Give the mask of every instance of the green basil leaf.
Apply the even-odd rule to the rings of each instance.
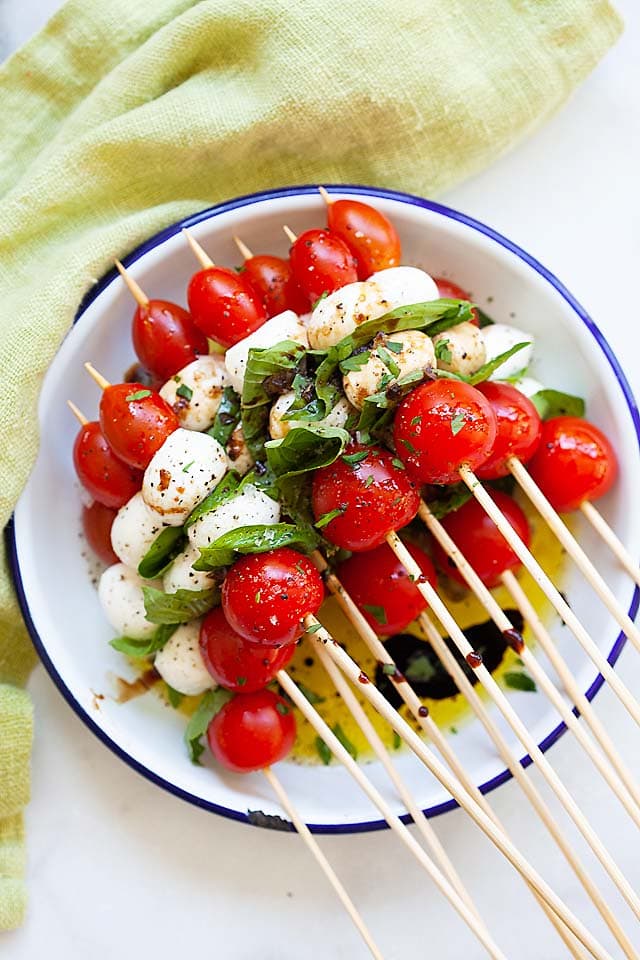
[[[241,399],[232,387],[225,387],[222,394],[221,402],[212,425],[206,432],[225,448],[234,430],[240,421],[241,405]]]
[[[184,699],[184,695],[172,687],[165,681],[165,685],[166,689],[167,697],[170,704],[174,709],[178,708]]]
[[[324,765],[329,765],[331,761],[332,757],[331,751],[324,741],[319,737],[315,737],[315,746],[321,760]]]
[[[486,381],[500,366],[514,355],[526,347],[530,345],[530,342],[520,342],[483,365],[470,377],[465,378],[469,384],[474,385]]]
[[[349,739],[339,723],[332,726],[332,731],[343,746],[354,760],[357,760],[358,756],[358,752],[356,747]]]
[[[542,389],[530,398],[537,410],[542,420],[564,415],[580,417],[584,416],[586,407],[585,402],[582,398],[551,389]]]
[[[209,495],[198,505],[194,509],[187,519],[184,526],[185,530],[201,517],[210,512],[236,495],[239,490],[241,483],[239,475],[234,471],[230,471],[223,478]]]
[[[290,389],[296,374],[297,368],[305,354],[305,348],[295,341],[285,340],[269,348],[260,349],[254,348],[249,351],[244,381],[241,405],[241,414],[245,441],[255,461],[264,457],[264,444],[268,436],[267,428],[270,404],[278,396]]]
[[[138,565],[138,574],[145,579],[155,579],[167,570],[177,555],[182,551],[185,540],[183,529],[179,527],[167,527],[157,537]]]
[[[162,649],[173,634],[177,628],[177,624],[163,624],[156,629],[154,633],[150,638],[140,639],[132,638],[124,636],[115,638],[110,641],[110,645],[118,651],[130,657],[137,658],[144,658],[152,655]]]
[[[184,737],[190,759],[195,764],[200,765],[200,757],[205,750],[200,740],[206,732],[210,723],[216,715],[231,698],[232,694],[219,686],[216,690],[207,691],[202,697],[186,728]]]
[[[305,553],[310,553],[317,547],[319,540],[311,526],[286,523],[279,523],[270,525],[260,524],[243,526],[227,532],[205,547],[200,548],[200,557],[194,564],[194,570],[210,570],[233,563],[237,554],[253,554],[262,553],[282,547],[288,546]]]
[[[535,692],[537,689],[536,683],[530,675],[524,672],[510,671],[505,673],[503,678],[506,686],[512,689],[529,692]]]
[[[306,423],[292,430],[281,440],[267,442],[265,448],[268,464],[276,478],[277,495],[286,514],[298,524],[313,524],[314,519],[310,504],[311,476],[313,471],[333,463],[342,453],[349,439],[349,435],[344,429]]]
[[[142,586],[146,617],[150,622],[158,624],[178,624],[188,622],[201,616],[218,604],[220,600],[220,592],[217,587],[201,590],[180,589],[174,593],[168,594],[154,588]]]
[[[312,705],[313,705],[325,702],[326,698],[318,694],[301,682],[297,680],[297,685],[299,690]]]
[[[495,321],[485,312],[478,306],[476,304],[474,308],[478,316],[480,330],[488,326],[493,325]]]
[[[380,625],[386,625],[388,622],[384,606],[368,604],[362,604],[363,609],[367,611],[376,622]]]

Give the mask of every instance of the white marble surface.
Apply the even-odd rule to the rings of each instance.
[[[186,953],[236,960],[306,960],[322,956],[341,960],[365,956],[365,951],[297,837],[250,829],[197,810],[164,793],[124,766],[81,725],[40,667],[31,680],[37,720],[33,770],[33,799],[28,811],[30,911],[24,928],[0,938],[0,954],[14,960],[91,958],[95,960],[118,960],[148,953],[158,960],[172,960]],[[443,200],[494,225],[549,265],[589,309],[618,352],[636,389],[640,388],[637,280],[640,257],[640,120],[637,93],[640,88],[640,11],[635,0],[618,0],[627,21],[627,34],[565,108],[530,140],[479,177],[448,193]],[[402,957],[477,958],[483,953],[388,832],[320,840],[369,922],[388,960]],[[510,958],[558,960],[566,955],[531,899],[465,817],[458,812],[435,821],[437,831],[461,869],[488,923]],[[601,781],[591,774],[577,747],[566,737],[549,754],[557,770],[582,799],[583,806],[635,886],[640,887],[640,847]],[[533,820],[512,783],[491,797],[496,810],[540,869],[610,947],[611,943],[575,881],[559,862],[542,828]],[[56,4],[48,0],[4,0],[0,5],[0,49],[5,55],[39,26]],[[597,700],[598,710],[640,776],[637,734],[608,691]],[[627,649],[619,665],[626,682],[640,695],[640,658]],[[595,864],[592,869],[640,948],[638,930]]]

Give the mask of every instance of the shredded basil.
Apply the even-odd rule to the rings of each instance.
[[[242,526],[227,532],[205,547],[200,548],[200,557],[194,564],[194,570],[209,570],[232,564],[236,558],[236,554],[259,554],[286,546],[308,554],[316,548],[319,541],[311,526],[302,524],[278,523],[269,525],[261,524]]]
[[[146,579],[154,579],[162,575],[168,568],[184,547],[185,539],[183,528],[179,527],[166,527],[154,541],[138,565],[137,571],[140,576]]]
[[[267,427],[269,414],[269,406],[274,399],[291,388],[298,367],[305,354],[305,348],[301,344],[291,340],[285,340],[272,347],[263,349],[253,348],[249,352],[244,381],[241,405],[241,414],[245,442],[254,459],[261,460],[264,455],[264,445],[268,435]]]
[[[200,758],[205,749],[200,740],[206,732],[211,722],[216,715],[231,698],[232,694],[219,686],[216,690],[207,691],[202,697],[186,728],[184,737],[190,759],[195,764],[200,765]]]
[[[535,692],[537,689],[536,683],[530,675],[523,671],[509,671],[505,673],[503,678],[506,686],[512,689],[528,692]]]
[[[206,432],[225,448],[233,432],[240,421],[241,407],[241,401],[239,396],[232,387],[224,387],[220,403],[213,424]]]

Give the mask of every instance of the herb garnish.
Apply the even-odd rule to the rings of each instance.
[[[460,410],[456,414],[451,421],[451,431],[454,437],[461,431],[465,424],[465,417],[464,412]]]
[[[193,390],[186,384],[182,383],[176,390],[176,395],[190,401],[193,396]]]
[[[127,402],[139,400],[143,399],[152,395],[152,391],[147,389],[137,391],[126,396],[126,400]]]
[[[362,604],[363,609],[367,611],[380,625],[386,625],[388,622],[385,609],[383,606],[376,605]]]

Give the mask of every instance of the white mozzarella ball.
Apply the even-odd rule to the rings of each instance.
[[[484,339],[481,330],[473,323],[467,320],[437,335],[433,338],[438,368],[465,376],[469,376],[475,373],[485,362],[487,358]]]
[[[494,371],[490,379],[495,380],[502,380],[513,377],[528,367],[533,353],[534,339],[531,335],[524,331],[511,325],[500,323],[496,323],[487,326],[481,331],[484,339],[487,363],[519,343],[525,342],[530,345],[523,348]]]
[[[254,459],[246,443],[241,422],[233,430],[226,447],[226,451],[229,470],[234,470],[243,477],[254,466]]]
[[[240,493],[195,521],[188,529],[188,535],[194,547],[205,547],[224,534],[242,526],[258,524],[272,525],[280,521],[280,505],[250,483]]]
[[[225,363],[231,384],[238,393],[242,395],[249,350],[253,348],[264,348],[271,347],[284,340],[293,340],[305,346],[309,345],[305,326],[295,312],[288,310],[273,317],[252,333],[229,348],[225,355]]]
[[[438,299],[439,295],[437,285],[429,274],[418,268],[410,266],[398,266],[375,272],[366,283],[375,284],[387,304],[386,310],[390,310],[395,308]]]
[[[295,393],[291,391],[281,395],[271,408],[269,419],[269,432],[272,439],[283,439],[291,430],[304,425],[304,421],[289,421],[284,418],[295,399]],[[343,428],[354,409],[346,398],[340,398],[325,418],[319,421],[314,421],[313,426],[322,426],[336,428]]]
[[[355,411],[351,403],[345,398],[340,398],[324,419],[319,422],[321,425],[332,428],[344,428],[349,418]]]
[[[545,388],[543,384],[535,378],[527,376],[525,376],[511,383],[511,384],[526,396],[530,398]]]
[[[107,568],[101,576],[98,587],[98,596],[107,620],[118,633],[136,639],[144,639],[152,636],[157,627],[146,619],[142,587],[147,586],[162,590],[162,583],[158,580],[144,580],[132,569],[121,562]]]
[[[193,565],[200,557],[199,550],[190,544],[184,552],[177,556],[163,576],[163,589],[165,593],[174,593],[181,589],[196,590],[210,589],[214,585],[209,571],[197,571],[193,569]]]
[[[214,439],[206,434],[179,428],[170,435],[153,457],[144,473],[142,492],[146,504],[160,516],[165,524],[172,526],[181,526],[193,509],[223,477],[227,470],[227,459],[223,447]]]
[[[422,372],[427,368],[433,368],[435,364],[434,348],[430,338],[420,331],[406,331],[387,335],[380,335],[374,340],[368,361],[360,369],[347,372],[343,378],[343,386],[348,399],[352,405],[361,410],[367,398],[400,378],[418,371]],[[378,346],[394,365],[398,372],[392,372],[381,357]],[[400,344],[402,348],[398,353],[388,347],[388,343],[395,345]]]
[[[207,430],[213,423],[219,407],[223,391],[229,380],[223,358],[213,355],[199,357],[183,368],[163,385],[159,393],[173,409],[182,427],[189,430],[200,431]],[[177,394],[180,387],[187,396]]]
[[[156,655],[154,663],[155,668],[168,685],[178,692],[188,696],[195,696],[217,686],[204,664],[199,644],[199,635],[201,620],[197,620],[179,626],[162,649]]]
[[[114,520],[111,530],[111,541],[114,552],[123,563],[130,567],[136,569],[148,550],[165,526],[161,517],[145,503],[141,490],[120,508]]]

